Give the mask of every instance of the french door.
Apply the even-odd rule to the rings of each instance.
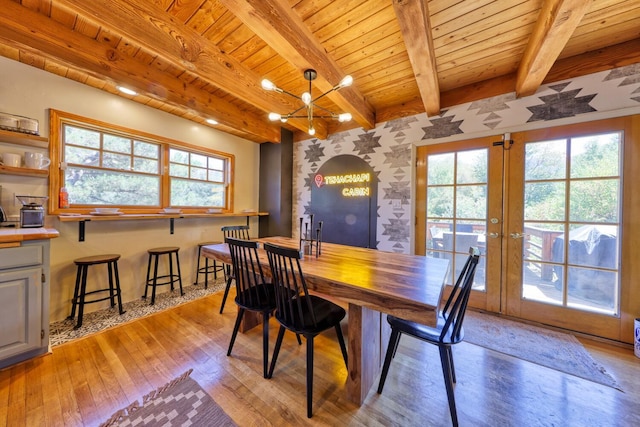
[[[499,311],[500,307],[502,212],[502,186],[503,154],[501,146],[494,146],[495,138],[480,138],[456,143],[425,146],[417,148],[417,176],[416,209],[417,219],[415,252],[419,254],[449,259],[451,263],[448,285],[454,283],[468,255],[470,246],[478,247],[482,253],[477,270],[471,296],[471,305],[490,311]]]
[[[416,234],[416,253],[446,258],[451,261],[451,284],[470,245],[480,247],[482,255],[472,294],[471,306],[607,338],[631,342],[633,316],[640,308],[640,287],[635,284],[633,271],[640,261],[636,242],[640,228],[634,220],[640,212],[639,196],[622,183],[636,181],[640,176],[638,153],[640,118],[630,117],[512,134],[509,142],[500,136],[419,147],[417,151]]]

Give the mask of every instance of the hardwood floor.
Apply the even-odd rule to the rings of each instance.
[[[260,327],[238,337],[232,357],[225,356],[235,317],[235,308],[232,303],[221,316],[218,312],[222,297],[219,293],[55,348],[53,353],[0,371],[0,426],[96,426],[116,411],[190,368],[195,369],[191,375],[240,426],[327,425],[374,426],[447,426],[451,423],[437,350],[434,346],[404,337],[394,360],[382,396],[371,390],[363,406],[359,408],[345,399],[344,385],[347,372],[334,334],[321,335],[316,339],[313,418],[306,419],[305,390],[305,346],[298,346],[294,335],[287,333],[273,378],[268,380],[262,378],[261,332]],[[640,360],[628,349],[582,339],[583,343],[617,380],[624,392],[584,380],[463,342],[454,348],[457,378],[456,395],[460,426],[640,426]],[[272,318],[270,347],[275,343],[277,324]]]

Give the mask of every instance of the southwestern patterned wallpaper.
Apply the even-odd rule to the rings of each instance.
[[[592,120],[589,114],[618,111],[617,116],[630,114],[629,109],[640,107],[640,63],[575,79],[542,86],[535,95],[517,99],[513,93],[456,106],[442,112],[440,116],[427,118],[424,114],[399,119],[381,124],[371,131],[356,129],[332,135],[325,141],[313,139],[294,144],[293,219],[307,215],[311,212],[310,201],[310,190],[315,173],[322,164],[333,156],[344,154],[356,155],[367,161],[376,173],[378,180],[378,211],[377,248],[386,251],[409,253],[411,249],[411,220],[413,211],[411,198],[412,176],[412,145],[423,145],[460,134],[467,134],[470,138],[488,131],[495,131],[497,135],[502,133],[501,129],[512,131],[534,122],[574,118],[576,122]],[[293,232],[294,238],[298,234],[295,226]]]

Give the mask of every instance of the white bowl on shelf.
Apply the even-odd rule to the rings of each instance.
[[[94,212],[101,214],[119,214],[119,208],[96,208],[95,207]]]
[[[181,213],[181,209],[175,208],[164,208],[162,211],[162,213],[171,214],[176,214]]]

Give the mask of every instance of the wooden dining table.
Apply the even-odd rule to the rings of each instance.
[[[346,390],[349,400],[359,405],[364,401],[380,371],[390,331],[384,315],[388,314],[429,325],[435,325],[449,266],[449,260],[421,256],[386,252],[370,249],[327,243],[321,243],[321,256],[303,255],[301,265],[309,290],[345,302],[348,306],[348,328],[347,333],[348,371]],[[231,263],[228,245],[222,244],[203,246],[202,252],[205,257],[226,263]],[[282,246],[298,248],[298,240],[284,237],[269,237],[256,240]],[[265,251],[261,249],[258,254],[268,273],[268,259]]]

